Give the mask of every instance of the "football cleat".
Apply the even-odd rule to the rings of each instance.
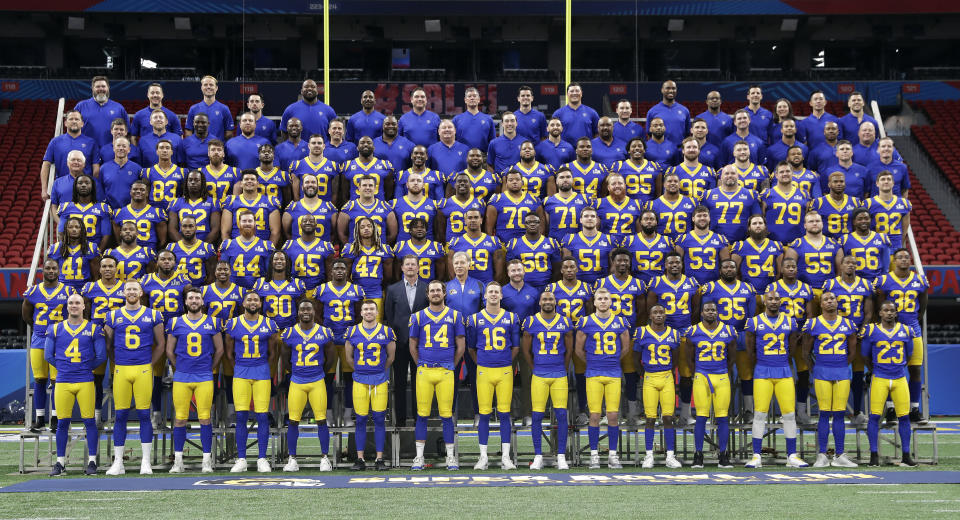
[[[672,469],[677,469],[682,467],[682,463],[673,455],[667,455],[665,462],[666,467]]]
[[[283,472],[295,472],[299,471],[299,465],[294,457],[289,457],[287,464],[283,468]]]
[[[795,453],[789,455],[787,459],[787,466],[792,467],[799,468],[808,467],[809,465]]]
[[[600,469],[600,463],[599,454],[591,454],[590,459],[589,465],[589,469]]]
[[[365,460],[363,459],[357,459],[353,465],[351,466],[351,470],[354,471],[364,471],[366,468]]]
[[[881,466],[878,452],[871,452],[870,457],[868,464],[869,467],[877,467]]]
[[[446,456],[446,462],[447,470],[451,471],[455,471],[459,470],[459,466],[457,460],[455,456]]]
[[[388,470],[388,468],[385,462],[382,458],[377,458],[374,464],[374,467],[376,471],[384,471]]]
[[[171,467],[169,471],[169,473],[183,473],[185,470],[182,461],[179,462],[175,461]]]
[[[652,469],[654,466],[654,459],[653,455],[646,455],[643,460],[641,466],[642,468],[647,469]]]
[[[905,467],[917,467],[918,463],[912,459],[912,456],[908,453],[903,453],[902,459],[898,465]]]
[[[885,415],[885,422],[888,427],[896,423],[897,419],[896,412],[894,408],[887,408]]]
[[[744,410],[742,414],[741,415],[741,420],[740,418],[741,423],[746,424],[750,424],[752,423],[754,414],[752,410]]]
[[[557,456],[556,465],[557,469],[564,470],[568,470],[569,466],[567,462],[564,454],[558,454]]]
[[[257,463],[257,471],[263,473],[271,472],[272,468],[269,462],[266,458],[258,458]]]
[[[589,424],[589,419],[586,413],[582,412],[576,417],[575,424],[578,426],[585,426]]]
[[[816,460],[812,466],[812,467],[817,468],[829,467],[831,465],[826,453],[818,453]]]
[[[608,468],[613,469],[621,469],[622,465],[617,454],[608,454]]]
[[[760,454],[754,453],[751,458],[745,465],[746,468],[757,469],[762,468],[762,460]]]
[[[149,460],[141,460],[140,475],[149,475],[153,474],[152,466]]]
[[[245,458],[238,458],[235,462],[235,464],[231,467],[230,472],[233,473],[240,473],[248,471],[248,464]]]
[[[727,469],[734,468],[730,461],[729,457],[729,453],[726,451],[720,451],[718,454],[718,468]]]
[[[214,471],[213,467],[212,462],[210,459],[206,459],[202,461],[201,468],[201,473],[213,473]]]
[[[702,469],[704,466],[704,461],[703,452],[697,451],[694,455],[693,461],[692,468],[697,469]]]
[[[541,470],[543,467],[543,455],[535,455],[534,459],[530,464],[529,469],[534,470]]]
[[[51,416],[49,424],[49,428],[51,433],[56,433],[57,431],[58,421],[58,417],[56,416]]]
[[[58,476],[62,476],[66,474],[66,470],[64,466],[59,462],[55,462],[49,474],[49,476],[53,477]]]
[[[481,454],[478,459],[473,469],[476,470],[488,470],[488,456]]]
[[[329,472],[333,470],[332,465],[327,455],[323,455],[321,459],[320,464],[319,471],[324,472]]]
[[[418,456],[413,459],[411,470],[416,471],[422,471],[424,468],[424,459],[422,456]]]
[[[852,417],[850,422],[851,426],[857,429],[861,429],[866,428],[869,421],[869,419],[865,413],[859,412],[853,417]]]
[[[836,467],[855,468],[859,465],[850,460],[845,453],[835,456],[830,465]]]
[[[37,417],[29,429],[29,431],[33,433],[38,434],[42,432],[46,424],[45,417]]]
[[[501,468],[504,470],[512,470],[516,469],[516,466],[508,455],[506,455],[501,457]]]
[[[122,459],[115,459],[111,466],[108,469],[105,474],[109,476],[114,476],[121,475],[125,474],[125,468]]]
[[[921,413],[918,408],[913,408],[909,413],[909,418],[911,423],[922,424],[927,424],[928,421],[924,419]]]
[[[87,475],[96,475],[97,473],[97,466],[96,462],[92,461],[89,461],[85,468],[84,473]]]

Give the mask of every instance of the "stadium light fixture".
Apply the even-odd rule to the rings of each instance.
[[[141,58],[140,63],[142,69],[156,69],[157,67],[157,63],[151,60]]]
[[[425,27],[425,32],[430,33],[437,33],[441,32],[441,21],[438,19],[428,19],[424,21]]]

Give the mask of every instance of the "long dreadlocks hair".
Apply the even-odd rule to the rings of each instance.
[[[356,257],[361,256],[361,250],[362,242],[360,234],[360,224],[365,221],[370,222],[374,229],[372,238],[374,251],[379,251],[383,248],[381,241],[380,227],[372,218],[365,216],[359,218],[354,227],[353,237],[353,241],[351,245],[350,253]]]
[[[72,202],[77,203],[79,202],[79,194],[77,186],[77,181],[82,178],[85,177],[89,179],[91,183],[91,187],[90,198],[92,202],[97,202],[96,188],[96,184],[92,176],[82,173],[74,179],[74,183],[72,191]]]
[[[273,260],[276,255],[282,255],[285,259],[284,280],[291,280],[292,263],[289,255],[285,251],[279,250],[275,250],[269,257],[267,270],[265,278],[267,282],[272,281],[275,273]]]
[[[183,198],[189,202],[188,195],[187,180],[191,173],[196,172],[200,174],[201,182],[200,186],[201,194],[201,200],[204,200],[210,196],[207,190],[207,181],[206,177],[201,170],[195,169],[187,172],[178,183],[176,193],[177,198]]]
[[[66,233],[67,226],[73,221],[77,222],[80,229],[80,236],[78,239],[80,243],[80,251],[82,256],[88,256],[90,252],[90,243],[87,236],[84,224],[81,218],[77,216],[71,216],[66,219],[64,223],[64,247],[69,248],[71,245],[70,241],[71,241],[70,237]]]

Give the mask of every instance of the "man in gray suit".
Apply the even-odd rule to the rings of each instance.
[[[387,287],[384,297],[384,312],[386,322],[396,333],[396,353],[393,365],[394,399],[396,426],[405,426],[408,408],[408,402],[406,397],[408,372],[411,387],[415,389],[417,368],[411,357],[409,349],[409,315],[424,309],[428,306],[426,282],[419,280],[419,259],[411,254],[403,257],[401,267],[403,279]]]

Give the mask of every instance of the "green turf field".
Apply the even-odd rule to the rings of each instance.
[[[324,517],[383,517],[385,513],[398,517],[449,517],[453,514],[488,517],[506,514],[517,518],[568,517],[588,515],[599,519],[681,514],[685,511],[708,511],[711,518],[741,518],[769,514],[784,518],[838,517],[845,518],[960,518],[960,485],[801,485],[734,486],[628,486],[438,489],[366,489],[238,490],[51,493],[0,494],[0,518],[108,518],[126,514],[139,517],[183,519],[187,514],[197,518],[243,518],[305,515]],[[0,487],[33,478],[48,478],[43,474],[17,474],[17,443],[0,441]],[[920,467],[929,470],[960,470],[960,436],[944,431],[939,437],[939,465]],[[476,438],[461,439],[461,468],[472,473]],[[127,449],[136,456],[127,463],[128,477],[136,476],[140,447],[131,439]],[[302,453],[317,448],[316,436],[301,435]],[[815,452],[815,437],[807,433],[804,441],[809,454]],[[101,472],[106,469],[111,456],[101,451]],[[73,470],[66,478],[109,478],[104,476],[86,477]],[[624,472],[650,471],[627,465],[626,459]],[[853,435],[847,434],[848,453],[854,449]],[[765,464],[764,470],[797,471]],[[929,441],[922,441],[922,456],[929,454]],[[303,468],[301,474],[317,475],[316,469]],[[883,470],[914,471],[886,465]],[[499,460],[491,449],[491,468]],[[893,448],[888,445],[880,450],[890,456]],[[426,474],[448,474],[445,470],[435,469]],[[950,424],[945,428],[960,431],[960,424]],[[393,470],[391,476],[406,474],[406,470]],[[491,448],[498,437],[491,435]],[[577,467],[578,474],[590,471]],[[529,444],[529,438],[522,438],[522,444]],[[708,464],[706,471],[717,471]]]

